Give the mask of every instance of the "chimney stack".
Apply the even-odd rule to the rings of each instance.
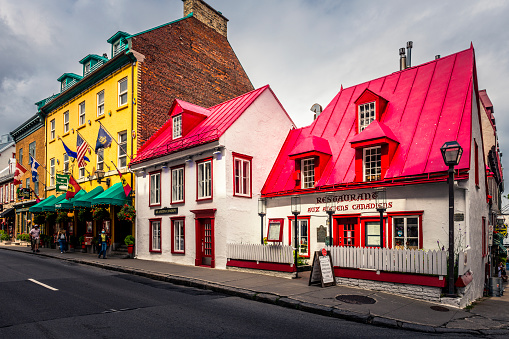
[[[441,58],[441,56],[439,55],[435,55],[435,60],[437,60]]]
[[[314,120],[316,120],[316,119],[321,113],[323,111],[322,106],[317,103],[315,103],[310,109],[313,113],[314,111]]]
[[[405,48],[401,48],[399,49],[400,61],[400,71],[406,69],[406,61]]]
[[[412,41],[408,41],[407,44],[407,53],[406,64],[406,68],[412,67],[411,66],[411,50],[413,46],[413,42]]]
[[[206,25],[210,27],[222,35],[227,37],[227,25],[228,19],[222,15],[222,13],[216,10],[202,0],[182,0],[184,3],[184,17],[192,13],[193,17],[194,17]]]

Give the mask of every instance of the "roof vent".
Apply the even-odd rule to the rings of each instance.
[[[314,120],[316,120],[316,119],[321,113],[323,111],[322,106],[317,103],[314,103],[310,109],[313,113],[314,111]]]
[[[406,67],[406,61],[405,48],[401,48],[399,49],[400,61],[400,71],[405,69]]]
[[[412,41],[408,41],[407,44],[407,53],[406,64],[406,68],[412,67],[411,66],[411,50],[413,46],[413,42]]]
[[[437,60],[441,58],[441,55],[435,55],[435,60]]]

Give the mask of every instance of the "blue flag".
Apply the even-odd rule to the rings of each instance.
[[[98,135],[96,143],[95,151],[97,154],[97,151],[101,148],[105,148],[110,147],[112,142],[112,138],[110,134],[106,131],[102,125],[101,125],[99,129]]]
[[[37,168],[41,165],[31,156],[33,155],[29,155],[29,164],[31,167],[32,178],[32,182],[36,182],[38,181],[38,177]]]
[[[76,159],[77,157],[77,152],[72,151],[70,148],[68,148],[62,139],[59,140],[61,140],[65,150],[66,154],[70,157]],[[85,156],[84,159],[89,162],[90,162],[89,158]]]

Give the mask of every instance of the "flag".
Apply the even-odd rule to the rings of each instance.
[[[77,152],[72,151],[70,148],[68,148],[62,139],[59,140],[61,140],[67,155],[72,158],[76,159],[77,157]],[[84,159],[89,162],[90,162],[89,158],[85,156]]]
[[[89,147],[88,143],[83,139],[79,133],[77,135],[77,156],[76,158],[78,163],[78,167],[85,167],[86,163],[85,160],[85,156],[86,152]]]
[[[81,189],[81,188],[77,182],[75,180],[72,175],[71,175],[69,179],[66,195],[66,199],[68,200],[74,197],[76,193],[80,191]]]
[[[126,178],[123,178],[121,173],[117,167],[117,169],[118,173],[120,177],[121,182],[123,186],[126,197],[128,197],[130,192],[131,192],[131,188],[130,186],[125,179]]]
[[[32,182],[36,182],[38,181],[38,177],[37,168],[41,165],[31,156],[33,155],[29,155],[29,165],[31,166],[32,178]]]
[[[16,163],[16,169],[14,175],[14,179],[13,184],[16,185],[22,184],[21,177],[27,170],[20,164],[18,163]]]
[[[102,125],[101,125],[99,129],[98,135],[96,143],[95,151],[97,154],[97,151],[101,148],[105,148],[110,147],[112,142],[112,138],[110,134],[106,131]]]

